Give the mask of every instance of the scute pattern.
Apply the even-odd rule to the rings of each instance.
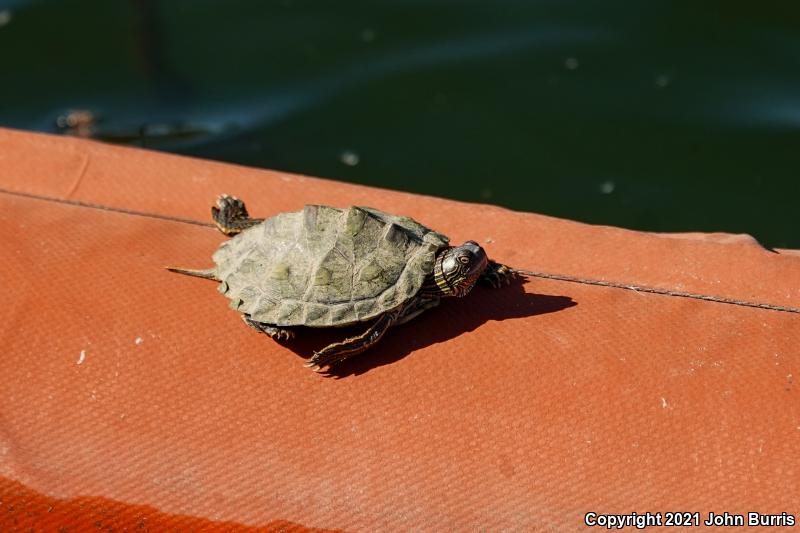
[[[213,256],[221,282],[219,290],[232,300],[230,306],[260,322],[281,326],[305,325],[315,327],[339,326],[371,319],[403,303],[418,292],[426,276],[432,272],[436,251],[448,244],[448,238],[406,217],[401,217],[366,207],[337,208],[311,205],[298,212],[282,213],[244,231],[221,246]]]

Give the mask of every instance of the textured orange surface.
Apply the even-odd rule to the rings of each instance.
[[[800,309],[800,255],[765,250],[746,236],[658,235],[581,224],[547,217],[55,137],[0,130],[0,252],[5,297],[0,317],[0,531],[112,529],[220,531],[329,529],[351,531],[404,530],[578,530],[586,514],[670,511],[799,514],[800,487],[799,314],[536,277],[503,290],[477,289],[464,300],[451,301],[390,332],[375,351],[347,362],[330,378],[303,369],[303,356],[339,332],[311,332],[294,344],[280,345],[244,326],[211,282],[167,273],[165,265],[205,267],[223,237],[207,224],[209,204],[222,191],[245,198],[254,217],[301,208],[303,204],[366,205],[409,215],[460,242],[472,238],[482,243],[493,258],[516,267],[548,273]]]

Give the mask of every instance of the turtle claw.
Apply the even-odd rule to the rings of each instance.
[[[322,366],[316,361],[318,354],[319,353],[315,352],[313,357],[308,361],[304,365],[304,367],[309,369],[316,373],[318,373],[322,371],[324,367]]]
[[[219,210],[226,210],[232,213],[247,213],[247,211],[242,200],[235,196],[224,194],[217,196],[216,205]]]
[[[215,219],[220,218],[224,220],[243,218],[247,218],[250,217],[243,201],[235,196],[224,194],[217,196],[216,205],[212,207],[212,214]]]
[[[293,339],[295,335],[294,331],[286,329],[282,329],[276,328],[278,330],[277,333],[271,334],[272,337],[278,340],[289,340]]]
[[[264,331],[274,339],[280,341],[287,341],[293,339],[295,335],[293,331],[285,329],[279,328],[270,328],[270,330],[266,330]]]

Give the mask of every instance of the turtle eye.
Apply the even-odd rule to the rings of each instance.
[[[463,264],[467,265],[470,261],[469,257],[463,255],[458,257],[458,261]]]

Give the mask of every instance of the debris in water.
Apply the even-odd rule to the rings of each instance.
[[[90,138],[94,132],[96,121],[96,117],[90,110],[70,110],[65,114],[58,117],[55,122],[56,127],[63,133],[67,135],[83,138]]]
[[[601,184],[599,188],[601,193],[606,194],[611,194],[615,189],[615,183],[612,181],[606,181]]]
[[[360,158],[358,154],[352,151],[347,151],[343,152],[340,156],[340,161],[344,164],[348,166],[355,166],[359,164]]]
[[[140,337],[136,337],[135,341],[134,341],[136,345],[139,345],[143,343],[143,339]]]
[[[86,356],[86,352],[85,350],[81,350],[79,358],[77,362],[78,365],[81,365],[85,360]]]

